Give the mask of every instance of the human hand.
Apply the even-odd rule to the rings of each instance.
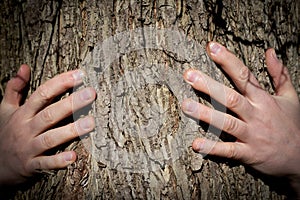
[[[202,138],[195,139],[192,145],[193,149],[197,152],[239,160],[266,174],[278,176],[285,176],[289,178],[294,188],[299,191],[300,185],[300,106],[297,94],[293,86],[287,69],[277,58],[274,50],[269,48],[266,52],[266,60],[267,68],[273,80],[276,95],[271,95],[262,89],[254,76],[244,64],[224,47],[219,44],[214,42],[210,42],[207,47],[207,51],[212,60],[219,64],[224,71],[229,75],[239,92],[224,86],[201,72],[193,69],[187,70],[184,74],[184,79],[194,88],[209,95],[235,113],[237,117],[217,111],[190,99],[186,99],[182,104],[182,108],[185,113],[212,125],[236,137],[236,142],[217,142]]]
[[[79,70],[70,71],[56,76],[40,86],[23,105],[20,105],[22,97],[22,91],[29,81],[30,75],[30,68],[26,65],[22,65],[19,70],[16,77],[10,80],[7,84],[6,90],[0,107],[0,185],[13,184],[21,183],[31,176],[39,170],[47,170],[63,168],[72,163],[76,160],[76,153],[73,151],[62,152],[55,155],[47,156],[43,155],[44,152],[57,146],[89,132],[94,129],[95,125],[93,117],[86,117],[75,122],[61,127],[52,128],[57,123],[73,113],[75,111],[89,104],[95,99],[96,95],[95,90],[91,88],[86,88],[74,93],[60,101],[52,103],[53,99],[67,90],[82,83],[82,78],[84,74]]]

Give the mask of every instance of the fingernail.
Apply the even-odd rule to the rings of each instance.
[[[195,111],[196,110],[198,105],[197,104],[195,101],[191,100],[185,100],[183,103],[183,110],[190,113]]]
[[[75,71],[72,75],[75,81],[82,81],[82,79],[84,76],[85,75],[83,71],[82,70],[79,70]]]
[[[94,128],[94,121],[92,117],[86,117],[84,118],[79,120],[79,127],[80,125],[81,129],[86,130],[92,130],[90,129]]]
[[[212,42],[210,42],[209,47],[210,51],[212,54],[216,54],[220,51],[221,47],[219,44]]]
[[[64,156],[65,161],[69,161],[67,162],[72,161],[73,161],[73,153],[65,153]]]
[[[274,49],[272,49],[272,57],[276,60],[278,60],[276,53]]]
[[[195,71],[188,71],[187,74],[186,78],[188,79],[186,80],[192,83],[196,81],[196,80],[200,78],[199,74]]]
[[[80,93],[81,99],[84,101],[90,100],[92,97],[92,93],[90,89],[88,88],[83,89]]]
[[[204,141],[202,140],[197,139],[193,141],[192,148],[193,146],[194,151],[199,152],[203,150],[204,148]]]
[[[17,74],[21,73],[23,70],[23,65],[21,65],[18,70]]]

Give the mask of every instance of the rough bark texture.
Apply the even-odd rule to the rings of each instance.
[[[50,172],[13,192],[11,198],[18,199],[285,199],[289,192],[283,180],[266,177],[233,161],[208,157],[204,159],[192,152],[190,145],[193,138],[200,135],[213,135],[206,125],[200,126],[194,131],[188,127],[194,126],[182,113],[180,109],[181,96],[173,91],[184,91],[184,95],[196,95],[178,76],[186,69],[192,66],[200,69],[219,81],[231,86],[229,79],[203,54],[207,41],[214,40],[226,45],[229,49],[242,59],[259,80],[263,88],[273,93],[272,85],[264,64],[264,52],[269,47],[274,47],[282,60],[288,67],[298,93],[300,96],[299,45],[300,22],[299,17],[300,1],[284,0],[244,0],[219,0],[187,1],[181,0],[107,1],[79,0],[71,1],[36,0],[20,1],[0,0],[0,36],[1,40],[0,65],[1,96],[3,95],[5,84],[15,73],[20,64],[27,63],[33,68],[29,94],[46,80],[61,72],[76,68],[84,68],[89,76],[85,84],[97,87],[98,98],[89,113],[93,113],[97,119],[97,129],[88,137],[73,142],[65,148],[74,150],[79,154],[76,163],[64,170]],[[99,44],[116,34],[148,27],[178,30],[188,38],[185,43],[189,57],[184,59],[163,46],[159,49],[123,50],[122,40],[114,39],[115,47],[111,50],[120,53],[107,68],[101,59],[108,50],[104,48],[99,50]],[[97,61],[91,61],[88,57],[100,51]],[[177,84],[183,86],[175,89],[173,79],[180,80]],[[143,45],[147,44],[147,37],[141,33]],[[206,102],[202,94],[197,94],[201,102]],[[200,46],[193,46],[187,41],[192,41]],[[164,43],[169,41],[163,37]]]

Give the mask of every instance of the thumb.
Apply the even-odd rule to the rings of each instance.
[[[271,48],[266,51],[266,62],[268,71],[272,78],[275,89],[276,95],[281,96],[285,96],[298,99],[297,94],[292,83],[288,70],[277,57],[274,49]]]
[[[7,104],[9,104],[15,106],[19,106],[21,101],[23,97],[23,93],[22,95],[23,90],[26,86],[30,79],[30,69],[28,65],[21,65],[18,71],[16,76],[9,81],[8,81],[2,103]]]

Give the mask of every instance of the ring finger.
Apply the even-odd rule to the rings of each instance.
[[[85,134],[91,131],[95,128],[95,124],[94,119],[93,117],[87,117],[80,119],[73,123],[69,124],[65,126],[50,130],[44,133],[37,136],[33,141],[33,146],[32,151],[33,151],[35,155],[39,155],[46,151],[66,142],[67,142],[77,137]]]
[[[224,131],[234,136],[240,140],[246,140],[247,136],[247,132],[246,131],[247,127],[246,123],[236,118],[231,115],[227,114],[221,112],[208,107],[204,105],[194,101],[190,99],[186,99],[182,104],[182,108],[185,113],[196,119],[198,119],[214,126],[219,129]]]

